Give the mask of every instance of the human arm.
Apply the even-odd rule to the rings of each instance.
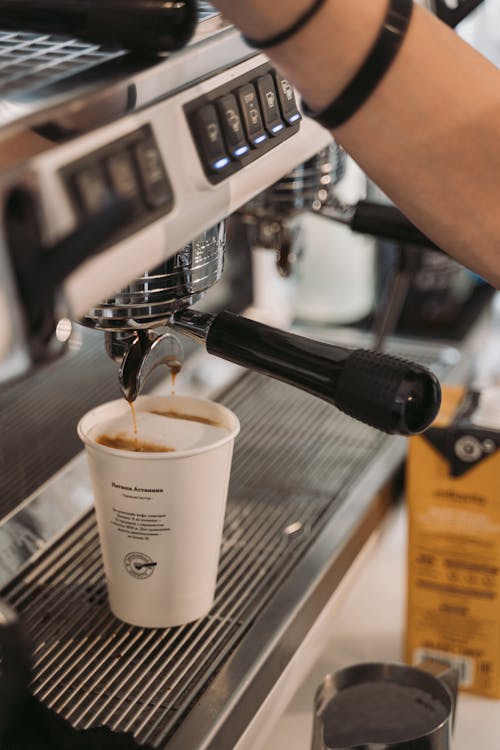
[[[485,277],[496,287],[500,285],[500,72],[423,8],[415,6],[408,33],[392,66],[373,94],[355,115],[334,133],[337,140],[416,225],[452,256]],[[387,8],[387,0],[329,0],[318,14],[290,41],[266,51],[280,69],[297,87],[310,107],[321,110],[334,99],[359,69],[378,33]],[[214,0],[218,7],[251,37],[261,39],[282,30],[309,6],[309,0]]]

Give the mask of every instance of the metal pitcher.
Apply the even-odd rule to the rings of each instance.
[[[326,676],[316,693],[313,732],[311,750],[450,750],[453,725],[458,689],[458,672],[439,661],[423,662],[418,668],[398,664],[368,663],[355,665]]]

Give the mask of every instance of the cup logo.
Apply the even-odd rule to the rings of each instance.
[[[153,573],[157,565],[148,555],[138,552],[130,552],[125,556],[124,561],[125,568],[131,576],[137,579],[145,579],[150,577]]]

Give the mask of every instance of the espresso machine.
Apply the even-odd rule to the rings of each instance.
[[[250,234],[251,242],[276,253],[279,273],[289,273],[294,253],[292,220],[298,213],[328,206],[342,171],[343,155],[328,133],[302,115],[299,97],[264,55],[248,48],[237,31],[207,3],[161,4],[185,14],[181,30],[153,52],[135,46],[129,29],[111,29],[100,16],[98,37],[51,32],[39,17],[24,31],[15,17],[0,34],[0,243],[2,327],[0,337],[3,493],[0,517],[0,624],[13,634],[20,619],[31,656],[29,695],[79,741],[102,729],[125,747],[184,748],[251,748],[261,713],[320,613],[391,502],[386,491],[404,460],[407,436],[427,427],[440,402],[437,376],[448,379],[460,364],[446,352],[418,349],[387,355],[267,326],[245,317],[246,304],[238,302],[247,268],[244,262],[228,311],[208,301],[222,287],[231,259],[243,259],[243,243],[233,239],[235,226]],[[74,435],[75,422],[91,405],[122,395],[132,402],[164,370],[182,368],[180,379],[197,388],[214,361],[234,363],[202,392],[231,406],[243,425],[235,455],[214,610],[205,619],[180,628],[147,631],[120,623],[109,612],[86,465]],[[186,336],[203,344],[185,358],[178,340]],[[12,677],[11,663],[0,676]]]

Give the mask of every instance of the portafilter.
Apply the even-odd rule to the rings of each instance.
[[[330,202],[334,186],[344,177],[347,155],[335,141],[286,175],[265,191],[258,195],[242,207],[238,213],[240,219],[249,228],[249,241],[251,246],[272,249],[277,253],[277,268],[281,275],[286,276],[290,275],[295,259],[294,245],[295,237],[294,218],[305,211],[319,211],[323,205]]]
[[[138,279],[113,297],[94,307],[82,322],[87,325],[105,332],[107,352],[120,364],[119,379],[123,394],[128,401],[135,400],[149,374],[160,364],[178,369],[182,361],[182,350],[175,336],[168,332],[161,335],[156,329],[164,325],[204,343],[208,352],[298,387],[333,404],[349,415],[386,432],[408,435],[422,431],[434,420],[440,404],[440,386],[435,376],[420,365],[394,357],[357,349],[350,349],[308,339],[258,323],[225,311],[215,315],[189,309],[222,275],[225,247],[224,224],[219,224],[183,248],[160,267]]]

